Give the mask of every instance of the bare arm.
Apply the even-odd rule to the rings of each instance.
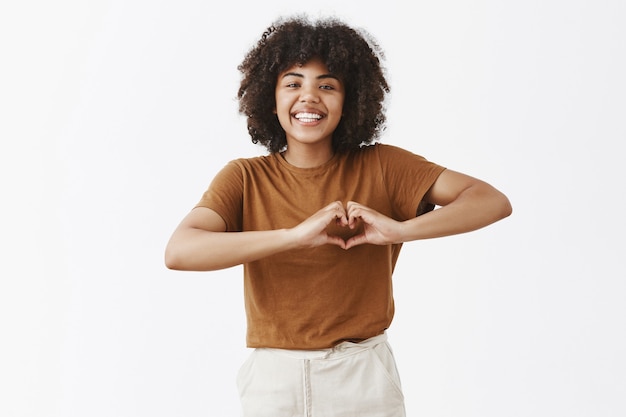
[[[468,232],[487,226],[508,216],[512,213],[512,207],[507,197],[497,189],[485,182],[458,172],[447,170],[442,173],[426,195],[424,200],[442,207],[423,216],[417,217],[408,221],[404,237],[405,241],[443,236]]]
[[[355,202],[348,203],[347,211],[349,223],[352,224],[359,218],[365,223],[365,229],[363,233],[348,240],[346,248],[366,243],[379,244],[399,243],[422,239],[434,238],[469,232],[484,227],[510,215],[513,209],[507,197],[492,186],[481,180],[450,170],[445,170],[438,178],[425,196],[424,200],[442,207],[429,213],[401,222],[396,221]]]
[[[506,196],[486,182],[447,169],[439,177],[425,196],[425,200],[442,207],[431,212],[404,222],[396,221],[356,202],[349,202],[345,208],[338,200],[323,208],[294,228],[264,231],[226,232],[225,222],[214,210],[200,207],[194,209],[184,218],[171,237],[165,252],[165,263],[169,269],[204,271],[221,269],[256,260],[292,249],[320,246],[326,244],[333,244],[346,249],[366,243],[383,245],[444,236],[468,232],[488,225],[510,215],[512,208]],[[334,222],[339,225],[355,228],[358,221],[363,222],[363,232],[345,241],[341,238],[327,233],[327,226]]]
[[[337,236],[331,236],[326,233],[326,228],[331,222],[347,225],[345,210],[340,202],[334,202],[323,208],[295,228],[263,231],[226,232],[226,225],[223,219],[213,210],[201,207],[195,208],[183,219],[170,238],[165,251],[165,263],[168,268],[178,270],[204,271],[221,269],[256,260],[291,249],[319,246],[325,244],[334,244],[345,248],[345,242]]]

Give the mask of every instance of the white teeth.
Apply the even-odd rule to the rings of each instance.
[[[301,121],[306,122],[310,122],[318,120],[322,118],[322,116],[318,114],[312,113],[297,113],[294,117]]]

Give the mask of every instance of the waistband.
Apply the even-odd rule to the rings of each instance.
[[[323,360],[340,357],[358,353],[371,348],[387,341],[387,333],[381,334],[359,342],[350,342],[348,341],[342,342],[331,348],[315,350],[296,350],[273,348],[257,348],[257,350],[262,350],[295,359]]]

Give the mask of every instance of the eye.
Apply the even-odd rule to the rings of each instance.
[[[334,86],[330,85],[322,85],[321,84],[320,89],[329,90],[333,90],[335,89]]]

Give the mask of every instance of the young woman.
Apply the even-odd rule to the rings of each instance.
[[[232,161],[218,173],[198,203],[174,231],[166,250],[166,264],[170,269],[208,271],[243,264],[248,347],[256,348],[239,373],[238,382],[244,416],[400,417],[405,415],[400,380],[386,335],[394,314],[392,274],[403,243],[472,231],[509,216],[512,207],[505,195],[483,181],[443,167],[409,151],[377,142],[385,121],[383,102],[389,89],[382,67],[380,49],[370,36],[335,19],[311,21],[301,16],[277,21],[262,36],[240,64],[242,79],[238,95],[241,113],[246,116],[251,140],[268,148],[268,155]]]

